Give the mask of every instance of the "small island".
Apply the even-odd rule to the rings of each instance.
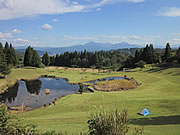
[[[117,80],[101,81],[94,84],[94,88],[95,90],[108,92],[115,91],[125,90],[132,89],[136,88],[139,84],[134,80],[120,79],[122,80]]]

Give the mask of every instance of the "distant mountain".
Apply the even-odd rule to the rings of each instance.
[[[16,53],[21,54],[21,55],[25,53],[25,49],[17,49],[15,48]],[[46,52],[44,51],[40,51],[40,47],[39,50],[36,50],[39,55],[41,56]]]
[[[78,52],[86,49],[88,51],[92,51],[90,52],[105,50],[103,51],[114,50],[118,49],[131,48],[139,48],[142,46],[137,46],[139,45],[124,43],[126,42],[116,44],[106,43],[105,43],[89,42],[83,45],[76,45],[68,47],[53,48],[49,48],[48,51],[53,54],[62,53],[66,52],[67,51],[71,52],[78,51]]]
[[[46,51],[50,54],[52,55],[57,54],[61,54],[67,51],[70,52],[78,51],[79,52],[86,49],[88,51],[94,52],[95,51],[99,51],[103,50],[104,51],[113,50],[129,48],[141,48],[145,47],[145,45],[143,46],[138,45],[134,44],[130,44],[125,42],[113,44],[111,43],[103,43],[93,42],[89,42],[83,45],[75,45],[68,47],[53,47],[55,48],[51,47],[32,47],[39,52],[37,53],[42,56]],[[19,47],[15,47],[16,51],[23,52],[26,50],[24,49],[28,47],[26,46],[23,46]],[[165,46],[156,45],[153,47],[158,48],[165,48]],[[177,48],[180,46],[178,45],[173,45],[172,49],[173,48]]]
[[[87,42],[89,43],[87,43],[83,45],[76,45],[68,47],[58,47],[54,48],[46,47],[33,47],[34,49],[38,51],[39,55],[41,55],[45,52],[47,51],[50,54],[61,54],[67,51],[70,52],[78,51],[79,52],[86,49],[87,51],[91,51],[91,52],[104,50],[104,51],[120,49],[129,48],[141,48],[141,46],[133,44],[129,44],[125,42],[115,44],[107,43]],[[23,47],[15,47],[16,51],[25,51],[25,49],[26,47],[21,46]]]

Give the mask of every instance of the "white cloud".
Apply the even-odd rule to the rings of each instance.
[[[77,5],[80,3],[73,1],[72,4]]]
[[[180,44],[180,38],[174,38],[166,42],[170,42],[168,43],[173,44],[175,45]]]
[[[13,45],[18,46],[27,46],[31,43],[29,42],[31,41],[20,38],[17,38],[19,39],[14,39],[13,41]]]
[[[83,37],[71,36],[65,35],[64,38],[66,40],[80,41],[84,41],[88,42],[90,41],[101,42],[106,43],[104,42],[117,43],[125,42],[129,43],[134,44],[144,45],[148,43],[148,44],[151,43],[155,43],[157,39],[160,39],[160,36],[158,35],[141,36],[135,35],[107,35],[91,36],[81,36]]]
[[[84,6],[79,4],[77,5],[75,5],[70,2],[66,0],[0,0],[0,20],[5,20],[10,19],[23,17],[28,16],[32,16],[40,14],[61,14],[69,12],[77,12],[81,11],[85,8]]]
[[[45,24],[40,27],[40,28],[44,30],[52,30],[54,28],[52,26],[48,24]]]
[[[51,20],[54,22],[58,22],[59,20],[55,18]]]
[[[175,17],[180,16],[180,8],[172,7],[168,8],[165,8],[159,11],[158,11],[157,15],[160,16],[166,16]]]
[[[125,2],[138,3],[144,2],[144,0],[101,0],[101,1],[90,6],[88,7],[95,8],[96,8],[104,6],[109,4],[113,4],[121,2]]]
[[[144,0],[127,0],[127,2],[131,2],[135,3],[144,2]]]
[[[16,38],[18,39],[9,40],[9,43],[10,41],[13,45],[13,46],[17,47],[18,46],[29,46],[29,45],[33,46],[37,46],[41,43],[39,41],[35,41],[23,39],[21,38]]]
[[[10,33],[4,33],[0,32],[0,39],[2,40],[6,40],[12,38],[12,34]]]
[[[22,33],[22,31],[17,29],[15,29],[11,32],[16,33]]]
[[[120,2],[129,2],[133,3],[144,2],[144,0],[98,0],[94,1],[86,2],[86,4],[80,4],[77,2],[73,0],[0,0],[0,20],[5,20],[17,18],[32,16],[44,14],[60,14],[72,12],[83,12],[90,9],[94,8],[96,9],[108,4],[112,4]]]
[[[101,8],[97,8],[96,11],[101,11]]]

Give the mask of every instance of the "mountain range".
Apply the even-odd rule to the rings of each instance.
[[[78,52],[82,51],[86,49],[88,51],[92,52],[99,51],[103,50],[104,51],[120,49],[131,48],[139,48],[143,47],[135,44],[129,44],[125,42],[113,44],[111,43],[101,43],[93,42],[89,42],[83,45],[75,45],[67,47],[53,47],[55,48],[51,47],[33,47],[34,49],[38,51],[39,55],[41,55],[47,51],[48,53],[52,55],[57,54],[61,54],[68,51],[68,52],[72,52],[76,51]],[[20,47],[15,47],[15,50],[18,52],[24,52],[27,47],[28,46],[22,46]]]

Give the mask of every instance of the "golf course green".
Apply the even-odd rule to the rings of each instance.
[[[83,72],[79,69],[80,70],[67,69],[63,68],[29,69],[13,69],[11,74],[7,78],[0,82],[1,89],[5,88],[4,83],[7,86],[11,85],[17,80],[27,78],[33,78],[37,77],[41,75],[53,75],[59,77],[67,78],[71,83],[84,82],[84,81],[113,76],[123,76],[132,77],[139,83],[143,84],[137,87],[138,88],[123,91],[105,92],[100,91],[96,91],[93,93],[73,94],[60,98],[56,103],[56,105],[52,105],[45,108],[41,108],[28,112],[18,113],[18,116],[22,118],[26,121],[30,123],[37,124],[39,131],[44,132],[50,130],[65,131],[70,134],[73,133],[86,132],[88,129],[87,121],[89,118],[89,113],[103,106],[106,111],[111,111],[116,109],[121,111],[125,108],[128,112],[128,117],[130,120],[130,126],[132,130],[135,127],[144,127],[144,134],[149,135],[153,134],[154,135],[176,135],[180,134],[180,66],[177,65],[168,67],[161,67],[148,65],[142,70],[139,68],[133,69],[127,72],[116,72],[106,73],[94,71],[88,71]],[[147,116],[139,116],[138,114],[143,108],[147,108],[151,114]],[[133,133],[130,130],[129,134]]]

